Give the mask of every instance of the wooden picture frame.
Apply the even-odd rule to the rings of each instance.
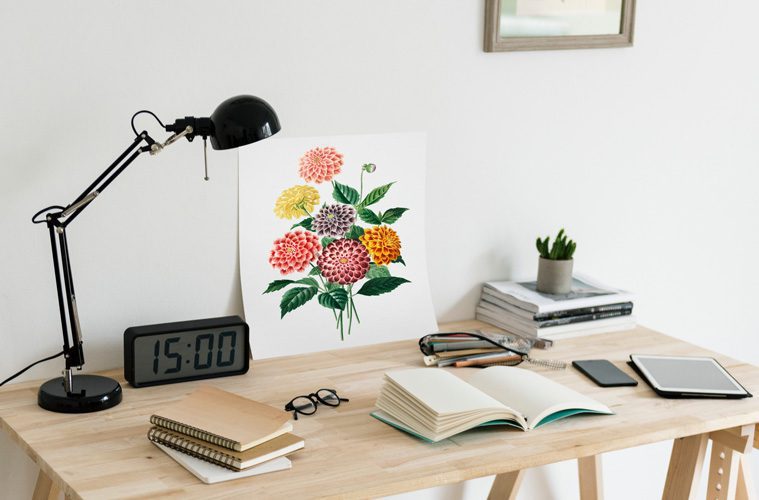
[[[633,45],[634,22],[635,12],[635,0],[622,0],[620,30],[619,34],[589,35],[526,36],[501,37],[500,32],[501,8],[502,0],[486,0],[484,50],[488,52],[539,50],[581,49],[590,48],[628,47]]]

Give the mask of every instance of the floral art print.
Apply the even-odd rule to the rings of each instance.
[[[325,314],[331,314],[342,341],[361,321],[359,311],[362,302],[393,291],[410,281],[403,277],[405,262],[402,256],[402,238],[392,226],[410,209],[391,204],[393,181],[377,185],[373,180],[382,178],[382,166],[371,163],[346,165],[342,154],[334,146],[313,147],[301,155],[297,165],[293,165],[293,178],[297,174],[300,184],[283,189],[273,208],[273,214],[278,218],[292,223],[288,231],[273,242],[268,258],[269,265],[284,278],[272,280],[262,293],[281,293],[280,318],[308,304],[323,308]],[[315,185],[331,183],[331,199],[322,199]],[[350,179],[358,181],[351,186]]]

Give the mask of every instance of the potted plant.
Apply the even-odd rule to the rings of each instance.
[[[540,254],[538,271],[537,290],[544,293],[555,294],[568,294],[571,290],[573,262],[573,257],[576,247],[576,243],[568,239],[562,228],[549,250],[549,236],[542,240],[538,236],[536,246]]]

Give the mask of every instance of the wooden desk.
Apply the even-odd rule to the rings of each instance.
[[[246,498],[377,497],[497,474],[491,497],[512,498],[525,468],[578,458],[583,498],[599,498],[601,485],[599,453],[675,438],[665,494],[666,499],[689,498],[704,459],[706,443],[710,436],[715,442],[709,498],[725,498],[725,493],[750,496],[748,475],[737,450],[748,453],[753,445],[754,426],[759,420],[759,398],[732,400],[668,400],[657,397],[643,382],[636,388],[601,389],[573,369],[541,372],[608,405],[617,415],[572,417],[529,433],[501,428],[471,431],[435,444],[427,444],[369,417],[386,370],[422,364],[415,340],[254,362],[248,375],[212,380],[211,384],[280,407],[291,398],[323,387],[334,388],[351,400],[337,409],[321,408],[315,415],[295,421],[295,432],[306,439],[306,448],[292,456],[293,470],[206,486],[147,441],[148,417],[158,408],[191,392],[199,383],[193,382],[134,390],[124,383],[124,400],[118,407],[98,413],[79,415],[56,414],[42,410],[35,404],[39,381],[11,385],[0,390],[0,425],[41,468],[36,493],[40,499],[60,490],[72,498]],[[714,355],[753,393],[759,393],[759,368],[741,363],[647,329],[565,340],[549,351],[534,351],[537,357],[568,359],[608,358],[629,374],[633,373],[624,363],[630,353]],[[449,328],[477,327],[476,321],[445,325]],[[108,373],[124,382],[120,370]]]

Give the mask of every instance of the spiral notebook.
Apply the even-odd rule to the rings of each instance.
[[[289,414],[265,404],[210,386],[201,386],[187,397],[162,409],[150,417],[150,422],[154,425],[235,451],[244,451],[293,430]]]
[[[175,433],[154,425],[148,432],[148,439],[154,442],[208,462],[236,471],[243,470],[282,456],[292,453],[304,447],[303,439],[295,435],[287,433],[245,451],[237,452],[187,436]]]
[[[207,462],[180,452],[153,441],[153,444],[203,482],[207,484],[211,484],[263,474],[278,471],[291,469],[292,465],[289,459],[285,457],[280,457],[250,468],[237,472],[222,468]]]

